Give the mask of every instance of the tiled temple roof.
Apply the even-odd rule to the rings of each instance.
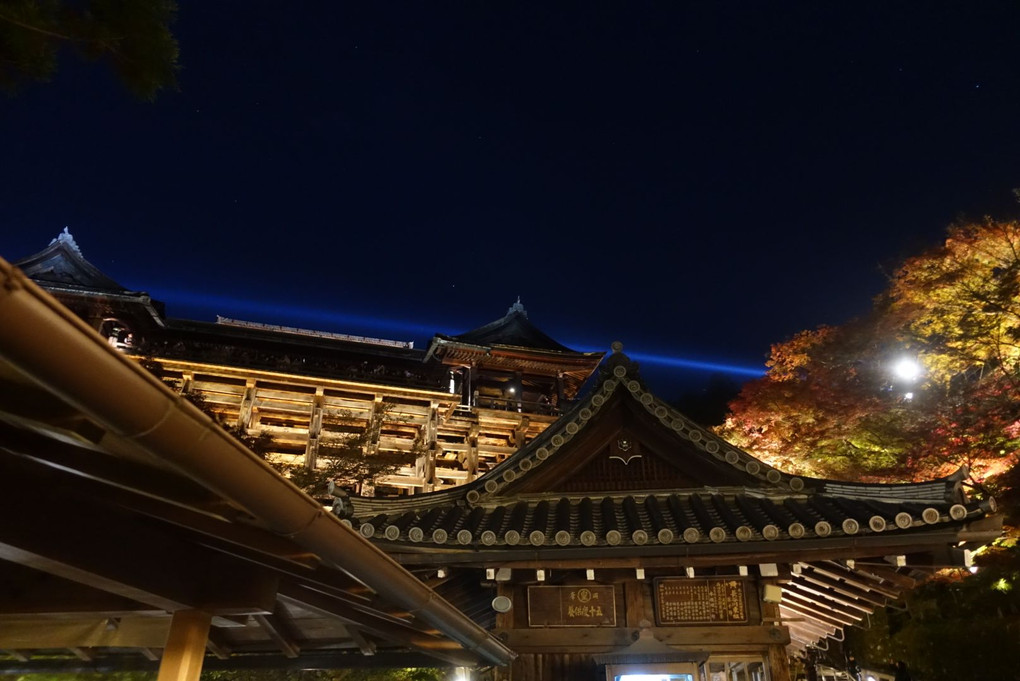
[[[126,289],[85,259],[73,237],[65,226],[64,231],[54,238],[46,248],[39,252],[14,263],[18,267],[33,280],[51,285],[104,293],[129,293]]]
[[[542,350],[560,353],[582,354],[561,344],[542,331],[529,320],[526,311],[518,298],[503,317],[477,328],[458,335],[450,335],[438,334],[433,341],[433,345],[462,345],[488,347],[525,348],[531,350]]]
[[[781,543],[808,539],[851,538],[861,541],[902,535],[908,545],[912,536],[942,529],[954,531],[995,511],[994,500],[969,501],[961,488],[966,469],[945,478],[922,483],[884,484],[841,482],[790,475],[767,465],[694,423],[648,391],[637,374],[637,367],[616,346],[598,381],[576,407],[529,444],[476,481],[451,490],[399,499],[356,499],[336,507],[365,536],[407,552],[429,548],[491,550],[531,548],[554,551],[593,547],[685,547],[685,551],[718,550],[754,542]],[[667,443],[668,452],[633,449],[578,458],[580,449],[591,449],[597,423],[622,418],[636,439],[654,436]],[[640,489],[627,485],[633,458],[656,477],[639,481]],[[595,471],[613,458],[613,478],[599,478]]]

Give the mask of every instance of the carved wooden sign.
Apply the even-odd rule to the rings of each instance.
[[[613,586],[591,586],[528,586],[528,622],[530,627],[616,627],[615,598],[615,591]]]
[[[701,579],[679,578],[658,578],[654,580],[655,606],[657,624],[661,626],[693,624],[734,624],[747,622],[747,606],[743,580],[731,578],[707,578]]]

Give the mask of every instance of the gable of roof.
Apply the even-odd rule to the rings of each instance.
[[[85,259],[67,227],[43,250],[14,263],[18,267],[30,278],[40,283],[108,293],[122,293],[128,290],[109,277]]]
[[[572,353],[577,352],[559,343],[542,331],[529,320],[525,309],[518,298],[503,317],[477,328],[458,335],[449,336],[437,335],[437,339],[478,346],[504,346]]]
[[[924,483],[888,484],[848,483],[790,475],[764,463],[694,423],[649,392],[620,344],[614,344],[614,354],[607,359],[600,378],[578,405],[531,442],[477,480],[453,489],[401,499],[355,499],[343,506],[345,514],[364,536],[385,540],[396,550],[482,550],[570,552],[601,547],[642,551],[641,555],[700,552],[747,551],[757,543],[854,538],[879,544],[925,543],[928,533],[952,533],[995,512],[994,500],[969,501],[960,486],[967,471]],[[986,530],[990,538],[998,532],[993,521]]]

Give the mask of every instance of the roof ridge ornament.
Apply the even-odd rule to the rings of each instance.
[[[516,302],[509,307],[507,311],[507,316],[517,312],[521,313],[525,318],[529,317],[521,301],[520,295],[518,296]]]
[[[50,245],[59,242],[65,244],[75,252],[79,256],[84,257],[72,234],[69,231],[68,226],[65,226],[62,232],[55,238],[51,240]]]

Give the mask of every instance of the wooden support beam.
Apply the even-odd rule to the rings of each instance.
[[[840,628],[853,625],[856,622],[848,622],[823,611],[806,607],[800,604],[790,602],[781,603],[781,610],[788,611],[782,615],[785,623],[788,619],[788,613],[794,613],[798,618],[808,622],[815,622],[827,627]]]
[[[861,602],[860,600],[845,596],[835,591],[800,579],[796,580],[787,585],[787,589],[802,595],[806,598],[822,598],[827,602],[837,603],[865,614],[871,614],[875,608],[868,602]]]
[[[782,605],[795,609],[800,613],[827,620],[832,620],[848,626],[853,625],[862,618],[859,616],[854,616],[823,603],[814,602],[799,597],[793,594],[785,593]]]
[[[208,633],[208,637],[206,643],[206,649],[218,659],[225,660],[230,658],[230,648],[226,643],[223,634],[218,630],[211,628]]]
[[[30,658],[18,650],[11,649],[0,651],[1,652],[9,656],[20,662],[27,662]]]
[[[197,610],[180,610],[173,613],[170,630],[160,666],[157,681],[199,681],[212,617],[207,613]]]
[[[296,658],[300,653],[300,648],[294,640],[285,617],[279,609],[277,613],[266,615],[254,615],[255,620],[273,641],[285,656],[289,658]]]
[[[366,638],[359,628],[353,625],[347,625],[346,628],[348,633],[363,655],[368,656],[376,655],[377,648],[376,643]]]
[[[143,647],[138,649],[141,655],[151,662],[155,662],[159,660],[159,656],[155,650],[147,647]]]
[[[801,572],[799,579],[830,589],[835,592],[839,593],[857,600],[866,602],[876,607],[883,607],[889,600],[880,593],[858,588],[850,584],[829,577],[814,569],[807,569]]]

